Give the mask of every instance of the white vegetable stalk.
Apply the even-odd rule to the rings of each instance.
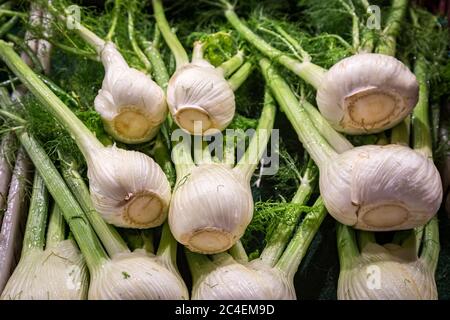
[[[172,155],[177,171],[177,181],[171,203],[169,214],[169,223],[172,232],[177,241],[188,247],[192,251],[207,254],[219,253],[228,250],[243,234],[253,215],[253,202],[250,184],[251,177],[266,147],[274,121],[275,109],[272,97],[266,92],[263,109],[256,132],[252,139],[246,152],[233,169],[225,163],[203,163],[195,165],[190,154],[190,149],[185,141],[180,142],[173,148]]]
[[[11,276],[0,298],[4,300],[75,300],[86,299],[88,287],[88,275],[84,260],[73,240],[64,240],[64,222],[56,204],[51,214],[46,245],[44,250],[48,202],[48,195],[42,178],[36,173],[34,180],[33,191],[20,261]]]
[[[402,121],[413,110],[418,98],[418,83],[413,73],[396,58],[384,54],[364,53],[358,54],[341,60],[328,70],[311,63],[309,55],[304,53],[302,61],[292,58],[271,46],[259,37],[242,22],[234,11],[233,6],[226,1],[221,1],[226,4],[225,15],[228,20],[239,33],[259,50],[271,59],[281,64],[299,76],[317,89],[316,101],[321,113],[336,130],[350,134],[364,134],[380,132],[393,127]]]
[[[106,221],[116,226],[134,228],[148,228],[161,225],[166,218],[170,199],[170,187],[166,177],[160,167],[149,157],[139,152],[122,150],[114,146],[104,147],[86,127],[42,81],[34,73],[30,68],[23,63],[11,47],[6,42],[0,42],[0,50],[2,58],[30,91],[38,98],[44,108],[54,116],[70,132],[86,159],[90,184],[90,191],[94,206]]]
[[[142,72],[130,67],[112,42],[106,42],[85,27],[81,25],[76,30],[84,40],[95,48],[105,68],[105,76],[100,90],[94,102],[95,108],[102,118],[106,131],[118,141],[130,144],[142,143],[151,140],[157,133],[167,114],[167,107],[163,90],[147,75]],[[67,17],[61,16],[54,7],[52,11],[61,19],[65,21]]]
[[[292,124],[304,146],[320,169],[320,190],[325,204],[331,215],[341,223],[352,226],[358,229],[378,231],[409,229],[422,225],[429,221],[439,208],[442,197],[442,187],[437,169],[432,161],[421,154],[406,147],[397,145],[377,146],[364,146],[355,148],[338,155],[317,131],[313,125],[305,110],[296,98],[285,81],[276,73],[267,59],[260,59],[260,65],[267,82],[280,106]]]
[[[111,259],[104,262],[102,266],[95,270],[96,274],[95,281],[91,281],[89,299],[188,299],[188,292],[183,280],[180,275],[176,265],[176,255],[177,245],[171,234],[167,223],[163,228],[162,236],[157,254],[138,249],[131,252],[121,237],[115,229],[104,222],[95,210],[89,196],[89,192],[82,178],[76,169],[75,161],[63,157],[62,163],[64,179],[82,208]]]
[[[426,227],[424,242],[421,255],[417,256],[416,240],[414,231],[407,240],[401,245],[394,244],[378,245],[370,235],[362,235],[367,238],[361,242],[361,254],[356,244],[354,234],[350,228],[339,224],[338,229],[338,245],[341,268],[338,284],[338,299],[345,300],[437,300],[437,292],[434,274],[439,253],[439,244],[437,219],[433,218]],[[371,278],[367,277],[370,272]]]
[[[239,73],[227,81],[225,78],[233,73],[243,63],[244,59],[242,52],[238,52],[235,56],[216,68],[203,58],[203,51],[201,42],[195,42],[191,62],[189,62],[187,54],[166,20],[161,0],[153,0],[153,6],[156,22],[165,40],[175,57],[177,69],[169,81],[167,89],[167,102],[171,113],[175,121],[179,126],[190,134],[203,135],[213,134],[226,128],[233,119],[235,111],[235,99],[234,92],[248,76],[251,70],[250,65],[244,65]],[[194,123],[201,123],[199,131],[195,130]]]
[[[247,262],[244,257],[235,260],[231,255],[224,253],[213,256],[211,261],[205,256],[187,252],[188,261],[193,277],[192,299],[199,300],[286,300],[296,300],[296,294],[293,281],[298,267],[306,253],[308,247],[327,213],[320,197],[298,228],[289,244],[286,246],[294,227],[284,224],[278,227],[276,231],[282,231],[278,234],[274,234],[275,239],[270,239],[260,258]],[[300,188],[292,202],[304,202],[310,192]],[[283,234],[283,228],[289,231]],[[299,219],[300,211],[295,220]]]

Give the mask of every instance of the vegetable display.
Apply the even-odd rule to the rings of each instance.
[[[449,1],[439,1],[439,5],[417,0],[340,0],[218,1],[112,0],[102,1],[54,0],[18,1],[0,0],[0,300],[442,300],[450,298],[450,253],[448,204],[441,201],[449,196],[449,99],[450,77],[448,19]],[[187,315],[195,309],[180,301],[175,314]]]

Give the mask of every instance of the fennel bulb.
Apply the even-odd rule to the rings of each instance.
[[[167,109],[164,92],[149,76],[133,68],[130,68],[113,43],[106,42],[100,54],[102,62],[105,68],[105,76],[100,90],[94,101],[95,109],[100,115],[104,123],[106,131],[113,136],[116,140],[127,143],[140,143],[148,141],[155,137],[158,131],[160,126],[165,119],[167,114]]]
[[[195,42],[191,62],[189,62],[186,51],[170,28],[165,16],[161,0],[153,0],[154,15],[158,26],[165,40],[175,57],[177,69],[170,79],[167,89],[167,102],[173,118],[178,125],[190,134],[203,135],[213,134],[226,128],[233,119],[235,112],[235,99],[234,92],[250,73],[250,68],[244,68],[242,73],[237,72],[235,77],[228,81],[224,78],[234,72],[243,62],[243,56],[240,51],[233,57],[216,68],[203,58],[202,42]],[[194,126],[199,123],[199,130]]]
[[[400,244],[389,243],[382,246],[376,243],[373,235],[366,233],[360,235],[360,251],[355,240],[354,233],[349,227],[338,224],[338,247],[341,269],[338,284],[338,299],[345,300],[437,300],[437,292],[434,274],[439,254],[439,240],[437,219],[433,218],[425,228],[422,251],[419,256],[417,253],[422,239],[416,239],[418,235],[414,230],[410,232],[410,236]]]
[[[114,146],[104,147],[89,130],[68,108],[36,75],[19,57],[7,43],[0,41],[0,50],[3,59],[24,84],[38,99],[44,108],[49,112],[71,133],[84,156],[88,166],[88,175],[90,179],[91,196],[95,207],[105,220],[117,226],[132,228],[148,228],[161,225],[167,214],[170,195],[170,188],[168,180],[159,166],[149,157],[139,152],[123,150]]]
[[[101,116],[106,131],[118,141],[130,144],[135,144],[149,141],[156,136],[167,114],[167,107],[164,92],[148,75],[136,69],[130,67],[110,39],[106,41],[102,39],[78,22],[78,27],[73,29],[89,44],[95,49],[105,69],[105,75],[102,85],[94,102],[95,109]],[[48,9],[67,26],[68,17],[61,15],[57,9],[52,4],[48,4]]]

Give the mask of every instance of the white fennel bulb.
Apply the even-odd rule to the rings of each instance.
[[[402,121],[407,115],[411,113],[418,100],[418,83],[415,75],[401,62],[393,57],[381,54],[366,53],[355,55],[341,60],[326,72],[317,91],[316,101],[320,111],[335,129],[351,134],[363,134],[380,132],[393,127]]]
[[[288,279],[286,273],[276,267],[272,267],[262,262],[258,259],[247,263],[240,263],[236,261],[228,254],[221,254],[213,258],[212,264],[209,269],[205,268],[203,273],[194,282],[192,293],[192,300],[277,300],[281,299],[286,300],[296,300],[295,290],[293,283],[293,279]]]
[[[353,263],[351,268],[344,268],[340,274],[338,284],[338,299],[343,300],[437,300],[437,290],[434,275],[434,271],[428,267],[425,261],[415,255],[414,251],[394,244],[389,244],[382,246],[375,243],[370,243],[365,246],[360,255]]]
[[[165,16],[162,0],[152,0],[154,16],[158,27],[166,43],[170,49],[176,61],[176,70],[169,81],[167,89],[167,103],[173,118],[180,128],[191,134],[200,135],[206,135],[213,134],[226,128],[233,119],[235,111],[235,97],[234,92],[250,74],[251,69],[250,64],[244,65],[237,71],[243,62],[243,53],[239,52],[216,68],[203,58],[203,44],[199,41],[195,41],[191,61],[189,59],[186,51],[171,28]],[[232,77],[227,80],[225,79],[234,73]]]
[[[432,160],[407,147],[396,145],[377,146],[373,145],[357,147],[334,157],[321,168],[320,181],[320,190],[326,206],[332,216],[342,223],[364,230],[380,231],[410,229],[424,224],[432,218],[439,208],[442,198],[442,187],[439,174]]]
[[[120,227],[148,228],[160,225],[166,220],[171,194],[169,183],[164,173],[154,160],[144,154],[134,151],[128,151],[112,146],[93,150],[88,159],[88,173],[90,193],[95,208],[107,222]]]
[[[204,134],[213,133],[225,129],[232,120],[235,112],[235,98],[233,90],[231,86],[224,77],[223,70],[215,67],[201,57],[196,57],[193,61],[178,68],[169,81],[167,89],[167,101],[171,114],[178,125],[183,129],[192,134]],[[202,46],[199,42],[194,46]],[[196,125],[200,126],[197,130]]]
[[[242,236],[253,215],[253,200],[249,183],[246,178],[241,175],[235,170],[224,164],[203,164],[193,168],[187,175],[179,177],[171,202],[169,214],[169,222],[172,233],[177,240],[193,251],[203,253],[215,253],[227,250]]]
[[[189,296],[185,284],[170,270],[156,258],[152,258],[147,255],[144,250],[139,249],[131,253],[129,252],[120,253],[96,267],[91,277],[91,281],[88,296],[90,300],[161,300],[188,299]]]
[[[105,69],[105,76],[103,80],[102,86],[94,102],[96,111],[100,114],[106,129],[116,140],[128,143],[140,143],[151,140],[157,133],[162,122],[166,119],[167,107],[163,90],[148,76],[142,72],[132,68],[130,68],[113,43],[107,42],[102,50],[100,55]]]
[[[79,300],[86,299],[88,288],[88,272],[83,257],[72,240],[65,240],[45,250],[36,248],[31,250],[22,258],[8,282],[1,296],[1,300]]]

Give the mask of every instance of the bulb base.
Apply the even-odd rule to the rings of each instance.
[[[110,121],[104,121],[106,131],[119,141],[130,144],[135,144],[145,142],[150,140],[155,136],[159,126],[154,123],[149,117],[136,107],[132,106],[120,107],[118,114]]]
[[[214,227],[206,227],[198,230],[186,237],[186,241],[182,241],[191,251],[203,254],[214,254],[223,252],[231,248],[235,241],[235,237],[230,233],[222,229]]]
[[[126,205],[123,214],[123,218],[131,227],[139,229],[143,229],[155,227],[161,225],[164,221],[166,217],[166,209],[163,201],[158,195],[152,192],[143,192],[145,193],[131,194],[125,198]]]
[[[343,102],[344,110],[344,116],[340,122],[340,126],[362,133],[373,133],[383,131],[399,123],[408,113],[406,101],[397,92],[383,88],[375,87],[368,87],[358,90],[345,97]]]
[[[187,105],[185,106],[180,106],[174,115],[174,119],[178,125],[189,133],[193,135],[202,135],[206,133],[213,126],[213,122],[208,112],[204,109],[198,106],[192,105]]]
[[[405,224],[409,219],[409,210],[401,204],[397,203],[384,202],[362,207],[358,212],[358,219],[367,227],[362,227],[357,229],[364,229],[376,231],[378,230],[382,231],[395,230],[410,228],[409,223],[405,228]]]

